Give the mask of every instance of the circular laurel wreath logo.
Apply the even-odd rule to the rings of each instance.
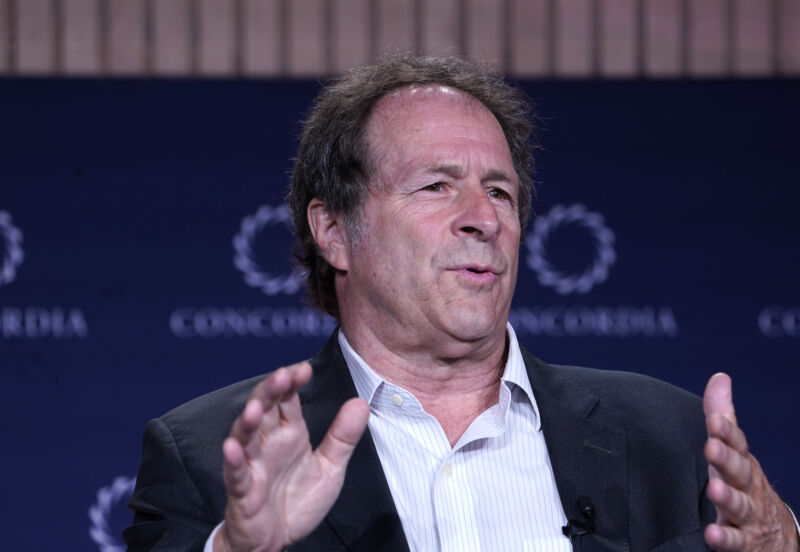
[[[16,269],[20,266],[24,259],[24,253],[21,246],[23,238],[23,234],[18,228],[14,226],[11,215],[5,211],[0,211],[0,235],[2,235],[7,245],[2,257],[2,264],[0,264],[0,286],[10,283],[15,279],[16,273]]]
[[[583,294],[588,292],[596,285],[608,279],[609,267],[616,261],[616,254],[613,247],[615,235],[606,225],[602,215],[595,212],[589,212],[584,205],[575,204],[570,206],[556,205],[544,216],[536,220],[533,231],[527,237],[528,258],[526,263],[537,274],[538,280],[542,285],[553,288],[557,293],[565,295],[577,292]],[[595,254],[590,266],[578,274],[564,274],[550,263],[547,247],[552,237],[563,225],[578,225],[586,230],[594,241]]]
[[[91,523],[89,531],[90,537],[99,547],[100,552],[125,552],[125,545],[119,539],[110,526],[112,510],[121,502],[126,501],[132,493],[135,485],[135,477],[118,476],[114,479],[111,485],[100,488],[97,493],[97,501],[89,508],[88,513]]]
[[[253,249],[253,244],[267,225],[287,224],[289,217],[288,209],[284,206],[272,207],[268,205],[263,205],[252,215],[244,217],[241,223],[240,230],[233,239],[233,246],[235,251],[234,266],[244,274],[244,280],[249,286],[259,288],[267,295],[272,296],[282,293],[287,295],[295,293],[302,287],[303,281],[300,277],[291,272],[277,275],[273,275],[263,270],[256,261]]]

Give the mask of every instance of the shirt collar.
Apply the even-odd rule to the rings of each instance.
[[[376,393],[386,380],[376,373],[352,347],[341,329],[338,333],[338,341],[355,386],[359,397],[372,404]],[[508,356],[503,375],[501,379],[512,392],[515,386],[522,390],[527,397],[534,411],[536,422],[536,430],[540,431],[541,423],[538,408],[532,389],[516,335],[511,325],[507,321],[507,335],[509,343]]]

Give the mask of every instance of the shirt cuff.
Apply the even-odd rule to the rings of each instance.
[[[204,547],[203,552],[213,552],[213,545],[214,539],[216,535],[221,528],[224,522],[223,521],[216,526],[211,533],[206,542]]]

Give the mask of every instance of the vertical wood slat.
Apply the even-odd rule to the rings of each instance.
[[[16,29],[16,68],[18,73],[27,74],[45,74],[54,73],[56,69],[55,48],[55,16],[52,2],[48,0],[17,0],[15,4],[16,12],[16,21],[12,22]]]
[[[144,0],[106,0],[108,4],[107,34],[105,47],[107,64],[106,71],[111,74],[122,75],[133,75],[146,73],[146,40],[145,4]]]
[[[778,70],[781,74],[796,76],[800,75],[800,0],[780,0],[778,6],[779,10],[777,18],[778,22],[778,55],[779,65]]]
[[[689,65],[687,69],[689,74],[697,76],[723,76],[729,71],[730,65],[729,38],[728,33],[728,16],[729,0],[691,0],[688,7],[690,26],[688,30]]]
[[[333,5],[332,20],[331,55],[332,71],[337,72],[369,61],[371,56],[370,47],[370,34],[368,30],[370,26],[370,9],[369,0],[335,0]]]
[[[419,18],[421,27],[420,32],[420,48],[423,52],[434,55],[454,55],[459,53],[461,41],[460,15],[460,0],[429,0],[421,3],[422,12]]]
[[[512,73],[522,77],[546,75],[550,70],[550,32],[549,23],[551,19],[549,11],[551,0],[510,0],[510,27],[509,31],[511,36],[509,68]]]
[[[236,69],[236,7],[233,0],[198,0],[198,19],[199,27],[197,31],[197,69],[200,74],[211,76],[228,76],[234,74]]]
[[[646,74],[659,77],[668,76],[672,77],[679,76],[682,72],[683,47],[682,40],[682,23],[681,0],[642,0],[645,12],[644,23],[645,42],[644,47],[644,69]]]
[[[638,0],[602,0],[599,5],[599,33],[598,42],[600,50],[598,69],[601,75],[611,77],[622,77],[635,75],[638,70],[637,62],[638,40],[636,29],[637,21],[636,12]]]
[[[289,16],[287,70],[288,74],[298,76],[309,76],[327,73],[326,60],[326,25],[324,4],[326,0],[293,0],[285,4],[289,10]]]
[[[555,71],[557,75],[570,77],[574,77],[592,74],[593,24],[591,5],[594,0],[558,0],[556,4],[555,31],[556,36],[555,45]]]
[[[191,11],[190,0],[169,0],[168,2],[156,1],[152,3],[153,53],[153,72],[158,75],[183,75],[188,74],[192,71]]]
[[[393,52],[399,50],[416,50],[416,24],[415,2],[411,0],[376,0],[378,15],[377,49],[379,53],[384,52]]]
[[[733,68],[734,72],[740,75],[754,76],[768,74],[772,69],[771,44],[771,2],[764,0],[734,0],[734,27]]]
[[[10,0],[0,0],[0,74],[12,71],[11,55],[12,37],[12,25],[10,9]]]
[[[98,21],[99,0],[62,0],[63,34],[62,54],[63,58],[63,71],[68,74],[82,74],[86,75],[98,73],[101,66]]]
[[[244,0],[242,8],[243,27],[242,46],[242,69],[244,74],[252,76],[278,75],[281,70],[282,42],[280,37],[283,32],[280,5],[280,0]]]
[[[503,61],[504,51],[504,37],[503,0],[466,0],[466,33],[465,42],[467,55],[497,63]]]

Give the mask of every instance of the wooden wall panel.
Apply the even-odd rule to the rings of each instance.
[[[242,71],[247,76],[266,76],[280,74],[282,67],[282,32],[284,25],[283,15],[280,4],[280,0],[243,0],[242,7],[242,32],[241,39]]]
[[[730,70],[731,60],[729,53],[729,0],[690,0],[688,7],[688,46],[689,50],[687,71],[691,74],[698,76],[722,76]]]
[[[420,47],[423,52],[436,55],[451,55],[460,53],[462,41],[462,30],[461,26],[462,16],[461,10],[462,2],[458,0],[429,0],[420,4],[421,11],[419,15],[420,27]]]
[[[498,63],[502,62],[505,55],[505,42],[503,0],[466,0],[465,54]]]
[[[643,0],[644,20],[643,39],[644,72],[651,76],[663,77],[668,76],[673,77],[682,73],[684,60],[683,21],[682,0]]]
[[[107,4],[107,19],[104,23],[107,28],[104,47],[106,55],[105,59],[106,69],[110,74],[123,75],[148,74],[147,61],[145,6],[144,0],[105,0]]]
[[[594,0],[558,0],[556,4],[555,21],[555,71],[558,75],[572,77],[590,74],[593,72],[594,40],[594,25],[593,8]]]
[[[325,0],[293,0],[284,4],[289,12],[287,49],[288,47],[286,72],[291,75],[302,76],[310,76],[328,73],[327,60],[327,36]]]
[[[100,54],[101,50],[98,13],[99,7],[99,0],[61,0],[62,4],[63,30],[63,71],[68,74],[84,74],[88,75],[96,73],[100,70],[101,64]]]
[[[779,4],[778,23],[778,54],[779,64],[778,69],[781,74],[792,76],[800,76],[800,0],[780,0]]]
[[[192,34],[193,0],[171,0],[167,2],[152,2],[152,28],[153,32],[152,51],[152,72],[158,75],[175,76],[186,75],[192,73],[194,52]]]
[[[11,23],[16,29],[16,68],[19,73],[26,74],[40,74],[55,73],[57,69],[55,54],[56,50],[56,24],[52,1],[48,0],[18,0],[14,3],[16,20]]]
[[[238,6],[234,0],[196,0],[198,12],[197,17],[198,26],[197,33],[197,69],[200,74],[211,76],[222,76],[231,75],[238,72],[238,53],[237,26],[239,21]]]
[[[598,9],[598,32],[597,43],[599,50],[597,57],[599,73],[605,76],[614,77],[622,77],[635,75],[638,71],[638,35],[636,26],[638,21],[637,0],[599,0]]]
[[[415,0],[375,0],[377,11],[377,29],[376,46],[378,52],[391,52],[399,50],[412,50],[417,47],[416,20]]]
[[[800,0],[0,0],[0,74],[92,76],[201,76],[244,77],[285,76],[318,77],[368,61],[383,51],[414,50],[438,54],[462,54],[498,61],[505,70],[517,77],[615,78],[636,77],[726,77],[765,78],[800,75]]]
[[[332,8],[331,20],[331,70],[335,72],[368,62],[371,56],[370,9],[370,0],[334,0]]]
[[[733,69],[735,73],[748,76],[769,74],[773,68],[772,45],[772,14],[771,10],[772,2],[767,0],[732,0],[734,12],[733,45]]]
[[[514,74],[525,77],[543,76],[550,73],[553,63],[551,55],[552,32],[551,25],[553,14],[553,0],[510,0],[510,51],[509,70]]]
[[[11,0],[0,0],[0,74],[12,71],[11,49],[12,41]]]

